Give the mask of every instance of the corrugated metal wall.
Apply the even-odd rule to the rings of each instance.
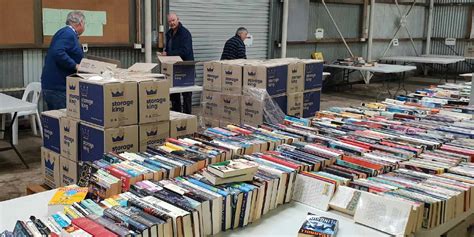
[[[29,84],[31,82],[38,82],[42,81],[40,79],[42,71],[44,60],[43,50],[41,49],[25,49],[27,50],[23,50],[23,74],[24,72],[23,78],[24,84],[25,86]]]
[[[431,54],[452,55],[458,55],[463,56],[465,47],[469,44],[469,41],[465,40],[466,36],[469,36],[470,30],[468,28],[470,5],[440,5],[434,7],[433,14],[433,37],[431,45]],[[458,64],[456,69],[458,73],[472,72],[472,66],[469,64],[474,63],[474,60],[467,60],[466,62]],[[447,4],[454,3],[472,3],[472,0],[454,0],[456,1],[448,0],[437,0],[436,3],[443,3]],[[457,40],[455,46],[446,46],[444,42],[445,38],[456,38]],[[436,71],[441,71],[442,67],[435,67]]]
[[[7,88],[19,88],[23,87],[23,50],[11,49],[6,49],[4,50],[0,50],[0,88],[4,89]]]

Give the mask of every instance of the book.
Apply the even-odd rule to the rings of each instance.
[[[325,217],[316,215],[309,212],[305,220],[302,225],[298,232],[298,237],[328,237],[335,236],[337,232],[338,228],[338,221],[335,219]]]
[[[334,193],[335,189],[335,185],[309,176],[298,174],[296,178],[296,182],[294,191],[293,196],[293,200],[297,201],[318,209],[325,211],[327,211],[329,207],[329,203]]]
[[[203,169],[202,174],[208,181],[214,185],[218,185],[230,183],[241,182],[252,181],[255,174],[255,173],[242,174],[242,175],[230,177],[228,178],[222,178],[213,174],[214,173],[210,173],[209,170],[204,170]]]
[[[74,203],[84,200],[88,192],[88,188],[86,187],[80,187],[75,185],[71,185],[71,186],[62,187],[58,188],[56,192],[47,205],[51,206],[58,205],[62,206],[67,205],[71,205]]]
[[[226,161],[213,164],[209,165],[208,167],[208,171],[218,177],[223,178],[227,178],[249,174],[253,173],[253,174],[257,171],[258,167],[256,163],[243,159],[233,159],[235,160]]]

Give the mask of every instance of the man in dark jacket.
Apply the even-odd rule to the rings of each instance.
[[[239,27],[236,32],[235,36],[234,36],[228,40],[225,44],[221,58],[221,60],[243,59],[246,59],[246,48],[244,42],[244,41],[247,37],[248,32],[246,28],[242,27]]]
[[[193,61],[194,59],[192,44],[192,38],[191,34],[179,21],[178,16],[174,13],[170,13],[168,16],[168,21],[169,29],[166,34],[166,40],[164,52],[163,51],[162,55],[167,56],[180,56],[183,61]],[[192,92],[186,92],[182,93],[183,99],[183,106],[181,103],[181,94],[177,93],[170,95],[170,99],[172,103],[172,111],[182,112],[187,114],[191,114],[192,110]]]
[[[85,30],[84,14],[80,11],[73,11],[68,14],[66,22],[66,26],[57,31],[53,37],[46,56],[41,78],[42,90],[43,98],[49,110],[61,109],[66,107],[66,77],[76,72],[83,57],[83,51],[79,41],[79,37]]]

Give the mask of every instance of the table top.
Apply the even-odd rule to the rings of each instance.
[[[36,109],[37,105],[34,104],[29,102],[24,101],[8,95],[1,93],[0,94],[0,114],[8,113],[12,113],[22,111],[28,111]]]
[[[444,56],[438,57],[435,55],[429,55],[431,56],[425,55],[427,56],[393,56],[380,58],[379,60],[386,61],[408,62],[415,63],[437,64],[442,64],[444,65],[451,64],[463,61],[465,61],[465,57],[446,57]]]
[[[170,88],[170,94],[178,93],[191,92],[198,92],[203,90],[202,86],[198,86],[194,85],[195,86],[181,87],[174,87]]]
[[[463,56],[453,55],[445,55],[429,54],[424,54],[420,56],[427,57],[431,57],[448,58],[464,59],[467,60],[474,59],[474,57]]]
[[[333,211],[325,212],[299,203],[293,202],[279,207],[273,210],[264,216],[258,221],[244,228],[240,228],[232,231],[223,232],[216,236],[227,236],[231,237],[236,236],[296,236],[296,235],[308,212],[315,214],[323,215],[326,217],[337,219],[339,222],[338,236],[357,236],[364,237],[389,236],[389,235],[362,225],[354,223],[351,217],[342,213]],[[54,194],[56,190],[47,191],[2,202],[0,202],[0,232],[7,230],[12,231],[17,220],[26,220],[32,215],[38,218],[43,219],[48,215],[48,208],[47,204]]]
[[[416,67],[414,66],[394,65],[392,64],[378,64],[375,66],[359,66],[361,67],[355,66],[351,66],[332,64],[326,64],[323,66],[328,67],[346,69],[363,71],[367,71],[375,73],[399,73],[414,70],[416,70]]]
[[[463,74],[459,74],[460,77],[472,77],[473,73],[465,73]]]

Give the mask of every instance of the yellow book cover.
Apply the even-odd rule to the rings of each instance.
[[[167,142],[166,141],[165,146],[171,149],[177,151],[181,151],[185,149],[180,146]]]
[[[76,202],[80,202],[80,201],[84,200],[88,192],[88,188],[86,187],[80,187],[76,185],[72,185],[70,186],[62,187],[58,188],[56,192],[49,202],[48,206],[49,205],[71,205]]]
[[[174,151],[176,151],[176,149],[174,149],[168,146],[160,146],[159,148],[165,151],[170,153]]]

